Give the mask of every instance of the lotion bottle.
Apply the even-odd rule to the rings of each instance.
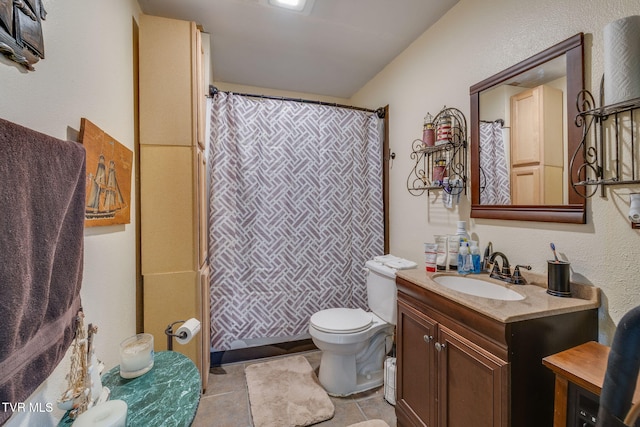
[[[457,232],[456,234],[460,236],[460,238],[461,242],[468,242],[470,241],[470,237],[466,230],[466,221],[457,221]]]

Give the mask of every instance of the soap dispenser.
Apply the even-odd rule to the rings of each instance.
[[[466,275],[470,273],[472,268],[472,262],[471,255],[469,251],[469,242],[462,242],[459,249],[458,260],[458,273],[462,275]]]
[[[480,252],[477,241],[472,240],[470,243],[470,252],[472,263],[471,268],[471,272],[475,274],[479,274],[482,270],[481,263],[481,259]]]

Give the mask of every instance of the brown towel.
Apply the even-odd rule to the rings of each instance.
[[[0,320],[0,402],[23,403],[51,373],[63,357],[73,339],[75,315],[80,307],[80,291],[83,267],[83,245],[85,186],[85,150],[79,143],[63,141],[0,119]],[[11,415],[7,405],[2,405],[0,424],[4,423]]]

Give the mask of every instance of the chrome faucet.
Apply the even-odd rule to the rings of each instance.
[[[492,253],[489,259],[489,263],[493,264],[492,271],[491,269],[490,277],[504,281],[511,282],[511,272],[509,262],[505,254],[497,251]],[[502,258],[502,267],[503,268],[499,269],[498,264],[495,260],[498,256]]]
[[[481,270],[483,272],[488,272],[489,270],[489,263],[490,265],[489,259],[491,254],[493,253],[493,249],[492,242],[489,242],[486,248],[485,249],[482,261]]]
[[[526,284],[526,280],[522,276],[520,270],[521,267],[531,271],[531,266],[527,265],[516,265],[512,276],[509,263],[507,256],[500,252],[493,252],[489,259],[489,263],[493,264],[492,270],[490,274],[490,277],[509,283],[521,285]],[[500,269],[496,260],[497,256],[502,258],[502,268]]]

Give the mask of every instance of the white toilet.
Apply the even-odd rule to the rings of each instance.
[[[345,396],[371,389],[382,385],[384,378],[384,360],[386,355],[392,348],[394,331],[396,320],[396,290],[395,277],[397,269],[415,268],[416,263],[389,255],[385,255],[366,262],[367,284],[367,296],[370,313],[361,309],[333,308],[320,311],[311,316],[309,332],[315,345],[322,351],[319,375],[319,380],[329,395]]]

